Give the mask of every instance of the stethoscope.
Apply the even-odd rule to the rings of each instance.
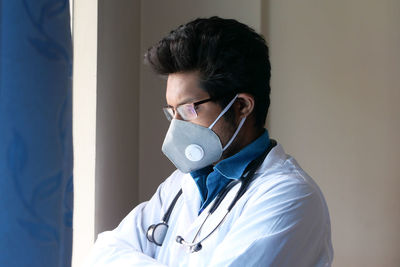
[[[197,252],[202,249],[202,242],[209,238],[220,226],[222,224],[233,207],[246,191],[248,188],[254,177],[255,171],[257,170],[273,147],[277,144],[275,140],[270,139],[270,143],[267,150],[262,155],[251,162],[244,171],[240,179],[233,180],[218,194],[205,219],[196,234],[192,242],[185,241],[182,236],[177,236],[175,241],[189,248],[190,253]],[[241,183],[240,187],[231,203],[228,207],[225,215],[215,228],[207,235],[199,241],[197,243],[196,241],[203,226],[208,219],[218,207],[231,189],[238,183]],[[146,235],[147,239],[158,246],[162,246],[164,240],[168,229],[168,221],[177,201],[182,193],[182,189],[180,189],[169,206],[160,223],[149,226]]]

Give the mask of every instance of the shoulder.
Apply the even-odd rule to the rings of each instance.
[[[264,161],[256,172],[256,176],[254,181],[254,185],[263,187],[272,188],[284,186],[298,186],[301,188],[306,188],[310,191],[320,191],[318,186],[312,178],[303,170],[295,159],[291,155],[286,154],[281,144],[277,144],[271,151],[265,159]]]
[[[269,208],[275,204],[280,207],[292,207],[290,210],[294,211],[293,207],[298,207],[298,211],[304,212],[309,211],[315,214],[317,213],[321,215],[321,219],[329,220],[328,211],[324,197],[320,189],[313,179],[303,170],[294,158],[286,154],[281,144],[277,144],[270,152],[257,172],[255,179],[249,189],[248,204],[254,203],[265,202],[265,205],[258,206],[261,208]]]

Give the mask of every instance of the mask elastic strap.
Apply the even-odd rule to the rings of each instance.
[[[223,151],[225,151],[234,140],[242,127],[246,119],[246,117],[245,117],[240,121],[239,125],[234,134],[227,144],[224,146]]]
[[[217,122],[228,110],[233,104],[236,99],[238,96],[237,94],[229,103],[222,111],[216,119],[208,128],[211,129],[212,129],[212,128]]]

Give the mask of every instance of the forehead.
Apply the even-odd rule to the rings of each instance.
[[[188,103],[195,101],[201,100],[209,97],[208,93],[201,88],[199,81],[199,76],[197,72],[187,72],[183,73],[173,73],[168,76],[166,92],[166,96],[167,104],[172,106],[176,106],[181,104]]]

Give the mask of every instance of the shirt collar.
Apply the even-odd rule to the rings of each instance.
[[[269,135],[267,130],[265,129],[264,133],[254,141],[232,156],[221,161],[214,166],[214,170],[217,170],[220,174],[229,179],[239,179],[242,175],[248,164],[253,160],[260,156],[268,148],[269,144]]]

